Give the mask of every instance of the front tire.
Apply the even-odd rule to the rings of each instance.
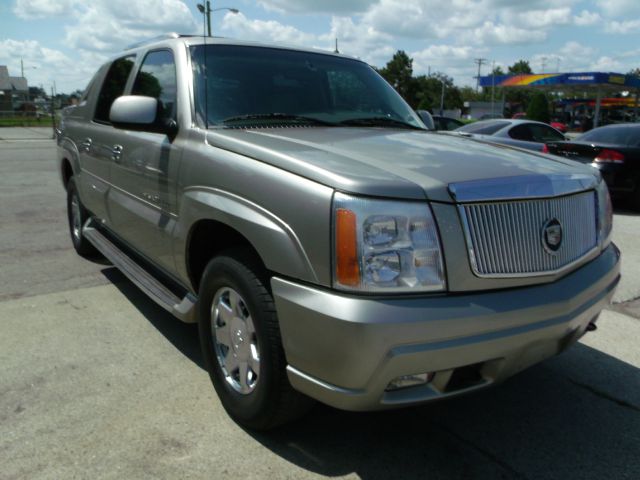
[[[67,184],[67,212],[69,227],[71,238],[74,248],[79,255],[88,258],[95,258],[100,255],[96,248],[82,235],[82,228],[89,217],[88,213],[83,207],[79,197],[75,180],[72,176]]]
[[[245,427],[258,430],[266,430],[293,420],[306,412],[311,404],[311,400],[293,389],[289,383],[286,372],[286,361],[281,342],[279,326],[273,300],[268,288],[268,277],[259,260],[249,250],[230,250],[212,259],[207,266],[201,281],[198,304],[200,342],[203,355],[211,380],[224,408],[235,421]]]

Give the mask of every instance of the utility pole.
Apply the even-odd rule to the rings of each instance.
[[[474,63],[478,65],[478,73],[476,79],[477,79],[476,92],[480,91],[479,90],[479,85],[481,73],[481,69],[482,65],[487,63],[487,59],[481,58],[476,58],[475,60],[474,58]]]
[[[492,80],[491,100],[491,104],[492,118],[495,114],[494,110],[495,98],[495,59],[492,63],[492,70],[491,74]]]
[[[543,57],[545,56],[541,57],[541,73],[544,73],[547,63],[547,57]]]
[[[559,56],[556,60],[556,72],[559,73],[560,73],[560,60]]]
[[[338,39],[336,36],[335,41],[335,48],[334,53],[339,54],[340,52],[339,53],[338,43]]]

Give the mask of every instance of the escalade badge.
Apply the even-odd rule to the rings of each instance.
[[[556,218],[552,218],[545,223],[542,230],[542,243],[545,250],[551,254],[555,254],[559,249],[561,245],[563,236],[562,226]]]

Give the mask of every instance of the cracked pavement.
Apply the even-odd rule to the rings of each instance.
[[[56,173],[50,131],[0,129],[0,440],[0,479],[118,478],[249,478],[476,479],[640,479],[640,242],[640,215],[624,210],[616,211],[613,237],[623,253],[623,277],[612,306],[600,315],[599,328],[566,352],[520,374],[500,386],[475,394],[411,409],[372,413],[347,413],[319,405],[303,420],[266,435],[244,431],[228,419],[213,391],[200,358],[196,328],[180,323],[145,297],[125,277],[107,264],[87,262],[76,255],[69,242],[65,214],[65,195]]]

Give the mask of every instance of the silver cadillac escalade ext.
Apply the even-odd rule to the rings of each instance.
[[[416,404],[485,388],[567,348],[591,328],[619,282],[619,251],[610,241],[612,214],[607,188],[595,169],[558,158],[431,132],[403,100],[370,66],[354,58],[318,51],[220,39],[172,35],[126,50],[99,69],[78,105],[65,110],[58,134],[58,167],[68,195],[68,214],[72,243],[81,256],[104,255],[161,306],[185,322],[198,322],[203,358],[223,406],[239,424],[263,430],[301,415],[314,399],[346,410],[370,410]]]

